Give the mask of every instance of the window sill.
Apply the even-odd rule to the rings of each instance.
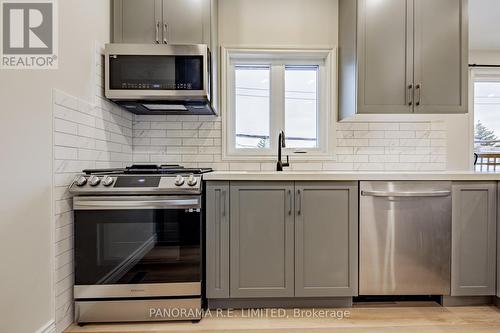
[[[335,153],[314,153],[298,154],[292,153],[282,152],[282,160],[286,161],[287,156],[289,156],[290,161],[328,161],[335,160]],[[225,154],[221,157],[223,161],[239,161],[266,162],[277,161],[277,154],[269,155],[247,155],[229,154]]]

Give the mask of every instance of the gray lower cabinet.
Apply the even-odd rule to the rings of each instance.
[[[453,184],[452,191],[452,204],[453,208],[452,217],[452,261],[451,296],[482,296],[495,295],[496,273],[496,242],[497,182],[458,182]]]
[[[206,285],[206,294],[207,298],[229,298],[229,182],[225,181],[215,181],[213,182],[208,182],[206,188]]]
[[[358,187],[357,182],[342,183],[336,182],[295,182],[295,297],[320,297],[353,296],[357,295],[358,249]]]
[[[230,193],[230,296],[238,298],[287,297],[294,296],[294,253],[293,239],[294,235],[293,194],[294,189],[293,182],[231,182]]]

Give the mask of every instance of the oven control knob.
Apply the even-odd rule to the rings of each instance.
[[[100,182],[100,178],[96,176],[91,176],[89,179],[89,184],[92,186],[97,186]]]
[[[114,182],[114,181],[113,177],[105,176],[107,177],[104,177],[102,181],[103,185],[107,187],[111,186]]]
[[[183,176],[179,175],[177,177],[176,175],[175,181],[175,185],[177,186],[181,186],[183,185],[185,181]]]
[[[193,176],[195,175],[190,175],[188,178],[187,183],[189,186],[193,186],[197,185],[197,179]]]
[[[80,176],[75,180],[75,184],[79,187],[80,187],[84,186],[87,182],[87,178],[83,176]]]

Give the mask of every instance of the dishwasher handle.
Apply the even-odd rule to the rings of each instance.
[[[447,190],[437,190],[435,191],[422,191],[402,192],[380,191],[361,191],[361,196],[384,197],[446,197],[451,195],[451,191]]]

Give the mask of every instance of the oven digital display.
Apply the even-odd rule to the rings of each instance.
[[[149,188],[158,187],[161,179],[161,177],[155,176],[124,176],[122,177],[118,177],[115,184],[114,188],[134,188],[147,187]]]

